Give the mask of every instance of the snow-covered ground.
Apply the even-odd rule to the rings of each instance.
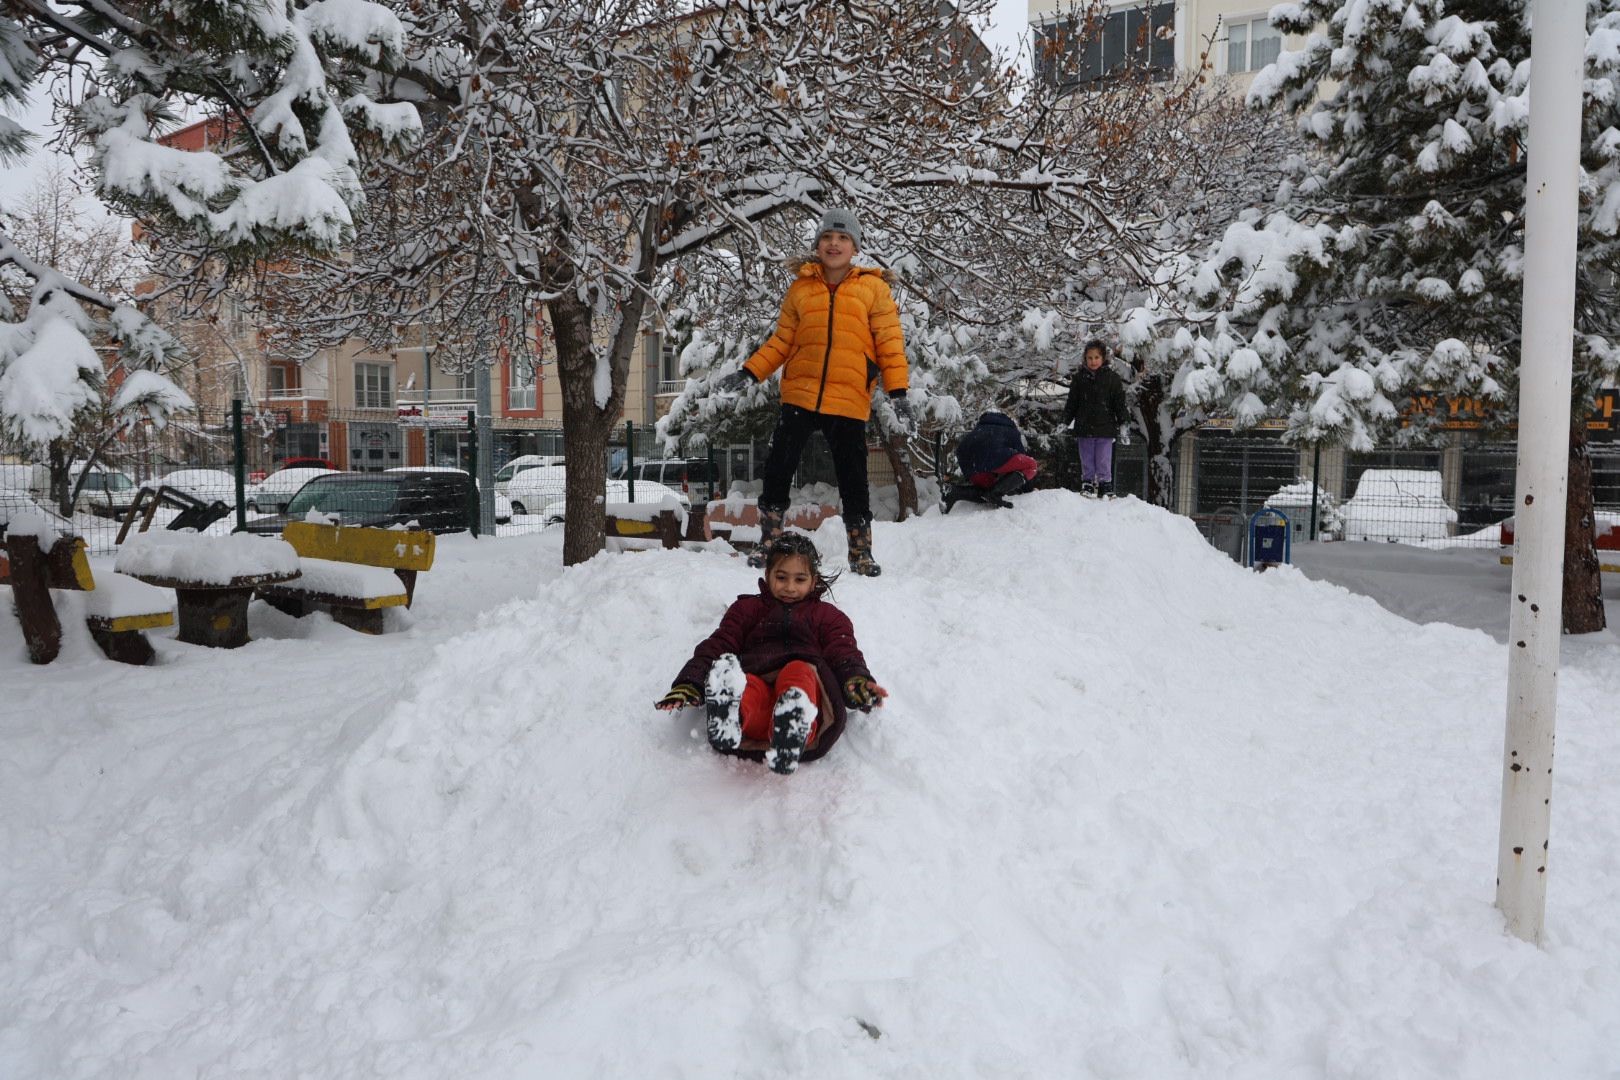
[[[0,1078],[423,1078],[640,1077],[1613,1078],[1620,1063],[1620,753],[1620,643],[1612,632],[1564,650],[1545,949],[1507,937],[1493,901],[1506,654],[1486,629],[1507,588],[1494,553],[1339,543],[1298,549],[1308,573],[1377,593],[1389,608],[1289,567],[1255,575],[1215,552],[1182,520],[1129,499],[1107,504],[1039,491],[1004,513],[976,507],[875,530],[884,577],[835,585],[890,705],[852,725],[832,754],[788,779],[708,751],[691,714],[671,718],[650,708],[695,643],[755,577],[739,560],[711,551],[608,555],[563,573],[559,531],[491,540],[446,537],[410,611],[378,639],[253,605],[253,644],[231,653],[189,648],[159,634],[159,666],[134,670],[102,661],[79,628],[50,668],[28,667],[14,620],[0,618]],[[834,565],[845,557],[835,521],[817,532]]]

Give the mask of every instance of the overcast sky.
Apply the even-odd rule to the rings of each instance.
[[[1027,27],[1028,0],[997,0],[991,26],[984,35],[986,43],[993,49],[1011,54],[1017,45],[1017,40]],[[0,205],[10,205],[31,186],[44,162],[53,152],[42,149],[36,151],[28,162],[0,170]],[[43,137],[50,129],[50,109],[47,95],[38,93],[28,110],[10,115],[26,128]]]

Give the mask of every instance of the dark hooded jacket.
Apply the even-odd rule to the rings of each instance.
[[[1082,363],[1073,373],[1064,414],[1065,421],[1074,421],[1076,435],[1080,437],[1116,437],[1120,426],[1129,421],[1124,384],[1120,377],[1106,362],[1094,371]]]
[[[982,473],[993,472],[1014,456],[1027,452],[1021,433],[1011,418],[999,412],[989,411],[981,415],[977,424],[958,444],[956,454],[964,479]]]
[[[815,745],[806,748],[801,760],[810,762],[826,753],[841,735],[848,718],[843,683],[854,676],[872,677],[856,641],[852,623],[844,613],[822,598],[826,588],[824,582],[807,599],[787,605],[772,596],[762,578],[757,593],[740,595],[728,609],[716,631],[699,644],[672,683],[703,686],[713,662],[724,653],[736,654],[746,674],[773,676],[790,661],[801,660],[815,665],[826,694],[820,705],[820,726]],[[743,749],[732,753],[755,759],[762,757],[762,751]]]

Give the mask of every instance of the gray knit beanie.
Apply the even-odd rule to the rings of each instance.
[[[858,220],[853,212],[847,210],[832,208],[824,213],[817,231],[817,244],[822,235],[829,231],[837,231],[845,233],[851,237],[857,250],[862,247],[862,231]]]

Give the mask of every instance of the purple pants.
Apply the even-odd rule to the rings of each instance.
[[[1112,462],[1114,439],[1110,437],[1079,437],[1078,443],[1083,483],[1098,482],[1112,482]]]

